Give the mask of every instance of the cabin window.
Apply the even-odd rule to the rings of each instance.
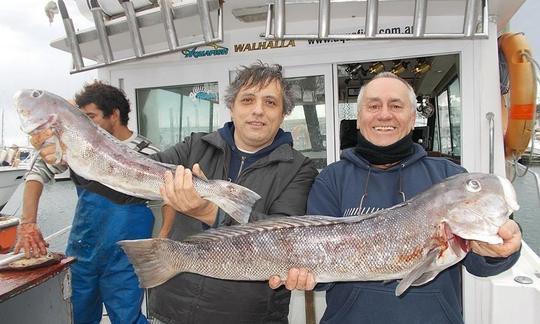
[[[324,168],[327,164],[326,122],[325,107],[324,75],[317,76],[307,76],[291,78],[286,78],[286,82],[290,84],[293,92],[295,107],[290,115],[286,116],[282,126],[285,131],[291,132],[293,138],[294,148],[313,160],[319,170]]]
[[[459,79],[455,78],[437,97],[437,116],[435,126],[433,150],[452,157],[460,157],[461,153],[460,149],[461,147],[461,96],[460,92]]]
[[[218,123],[217,112],[220,107],[218,97],[218,82],[208,83],[137,89],[136,93],[138,120],[138,128],[140,133],[162,149],[172,146],[193,132],[210,132],[215,130],[219,127]]]

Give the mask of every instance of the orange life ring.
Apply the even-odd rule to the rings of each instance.
[[[522,33],[504,33],[498,38],[499,46],[505,59],[510,77],[510,106],[509,111],[506,111],[504,97],[503,100],[503,124],[505,155],[508,159],[513,158],[517,159],[526,149],[533,134],[534,121],[536,105],[536,78],[533,64],[529,59],[532,55],[526,39]]]

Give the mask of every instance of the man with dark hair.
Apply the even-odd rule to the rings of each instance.
[[[85,85],[81,92],[75,95],[75,101],[78,107],[85,107],[92,104],[98,106],[102,112],[103,118],[108,118],[117,110],[119,113],[119,120],[121,125],[127,126],[128,120],[129,120],[130,104],[123,91],[115,87],[106,84],[99,81],[94,82]],[[95,115],[89,115],[90,119]]]
[[[225,124],[223,128],[211,133],[194,133],[176,146],[155,155],[158,161],[193,168],[193,173],[199,176],[206,176],[210,179],[228,179],[251,189],[262,197],[254,206],[249,221],[265,219],[278,216],[304,215],[308,193],[317,172],[312,161],[293,149],[291,134],[283,131],[280,127],[285,117],[294,107],[290,87],[284,82],[280,65],[269,65],[259,62],[248,67],[243,67],[227,91],[225,102],[230,111],[232,121]],[[263,282],[225,281],[189,273],[183,273],[150,291],[150,314],[156,318],[155,323],[219,323],[223,324],[250,323],[287,323],[290,292],[285,289],[272,290]],[[193,188],[191,170],[178,167],[174,177],[168,173],[162,193],[166,203],[188,217],[176,217],[170,236],[173,240],[182,240],[193,234],[199,233],[209,228],[232,225],[234,221],[214,204],[200,198]]]
[[[138,287],[138,280],[128,259],[116,242],[120,240],[149,238],[152,233],[154,218],[145,201],[119,193],[97,182],[86,180],[71,171],[71,177],[76,186],[78,200],[66,251],[67,255],[76,257],[78,261],[71,266],[73,315],[74,323],[101,323],[103,303],[112,323],[148,323],[141,311],[141,305],[143,298],[143,290]],[[152,154],[159,151],[148,140],[134,133],[127,126],[129,109],[129,101],[121,90],[100,82],[85,85],[75,98],[76,105],[92,120],[124,144],[144,154]],[[36,222],[39,200],[45,183],[54,180],[54,175],[64,172],[69,166],[60,163],[48,164],[49,159],[45,158],[37,161],[34,167],[26,176],[21,222],[18,229],[18,241],[15,248],[17,254],[22,248],[27,256],[45,254],[47,245]],[[54,156],[54,145],[43,148],[42,156]],[[31,138],[34,146],[39,147],[41,139]]]
[[[382,72],[362,87],[358,97],[358,143],[356,147],[344,150],[339,161],[327,166],[316,179],[310,191],[307,210],[308,214],[340,217],[363,214],[393,206],[413,197],[432,186],[455,174],[466,172],[464,168],[446,159],[429,157],[421,146],[411,141],[416,115],[416,96],[412,87],[403,79],[389,72]],[[514,220],[509,220],[499,228],[498,234],[503,240],[503,244],[492,244],[476,241],[468,241],[471,250],[461,262],[442,271],[432,280],[419,286],[410,287],[401,297],[394,296],[398,281],[342,282],[319,285],[317,289],[326,290],[327,308],[320,322],[327,324],[370,323],[463,323],[460,264],[475,276],[486,277],[500,273],[510,268],[519,259],[521,243],[521,232]],[[317,280],[309,270],[296,268],[289,271],[285,284],[288,289],[312,290]],[[273,277],[268,284],[274,288],[279,287],[282,283],[279,277]],[[433,276],[431,272],[424,272],[422,278]]]

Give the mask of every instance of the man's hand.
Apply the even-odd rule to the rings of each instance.
[[[499,228],[498,234],[503,240],[503,244],[491,244],[474,240],[468,241],[473,252],[483,256],[494,257],[507,257],[516,252],[520,249],[522,237],[521,232],[516,222],[512,220],[509,220]]]
[[[52,143],[46,143],[46,141],[53,137],[53,132],[51,129],[47,129],[40,132],[33,134],[30,138],[30,142],[35,149],[39,151],[41,157],[46,163],[51,164],[56,164],[57,162],[56,145]]]
[[[199,220],[211,226],[215,221],[218,209],[217,205],[214,204],[209,201],[202,199],[193,186],[193,175],[203,179],[207,179],[206,178],[199,165],[195,163],[192,174],[191,170],[187,169],[182,166],[177,167],[174,177],[171,172],[166,172],[165,177],[165,184],[159,188],[165,203],[176,210]]]
[[[14,249],[14,253],[17,254],[22,248],[27,258],[34,257],[38,257],[41,255],[47,255],[47,248],[49,245],[43,238],[42,234],[39,228],[36,223],[23,223],[18,225],[17,242]]]
[[[287,278],[285,282],[283,282],[279,276],[272,276],[269,280],[269,288],[275,289],[279,287],[284,283],[285,287],[289,290],[313,290],[316,284],[314,277],[312,272],[307,269],[303,268],[291,268],[288,273]]]

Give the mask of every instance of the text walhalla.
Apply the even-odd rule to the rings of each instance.
[[[237,44],[234,45],[234,52],[241,52],[258,50],[262,50],[278,48],[295,47],[295,40],[278,40],[276,41],[265,41],[249,43]]]

